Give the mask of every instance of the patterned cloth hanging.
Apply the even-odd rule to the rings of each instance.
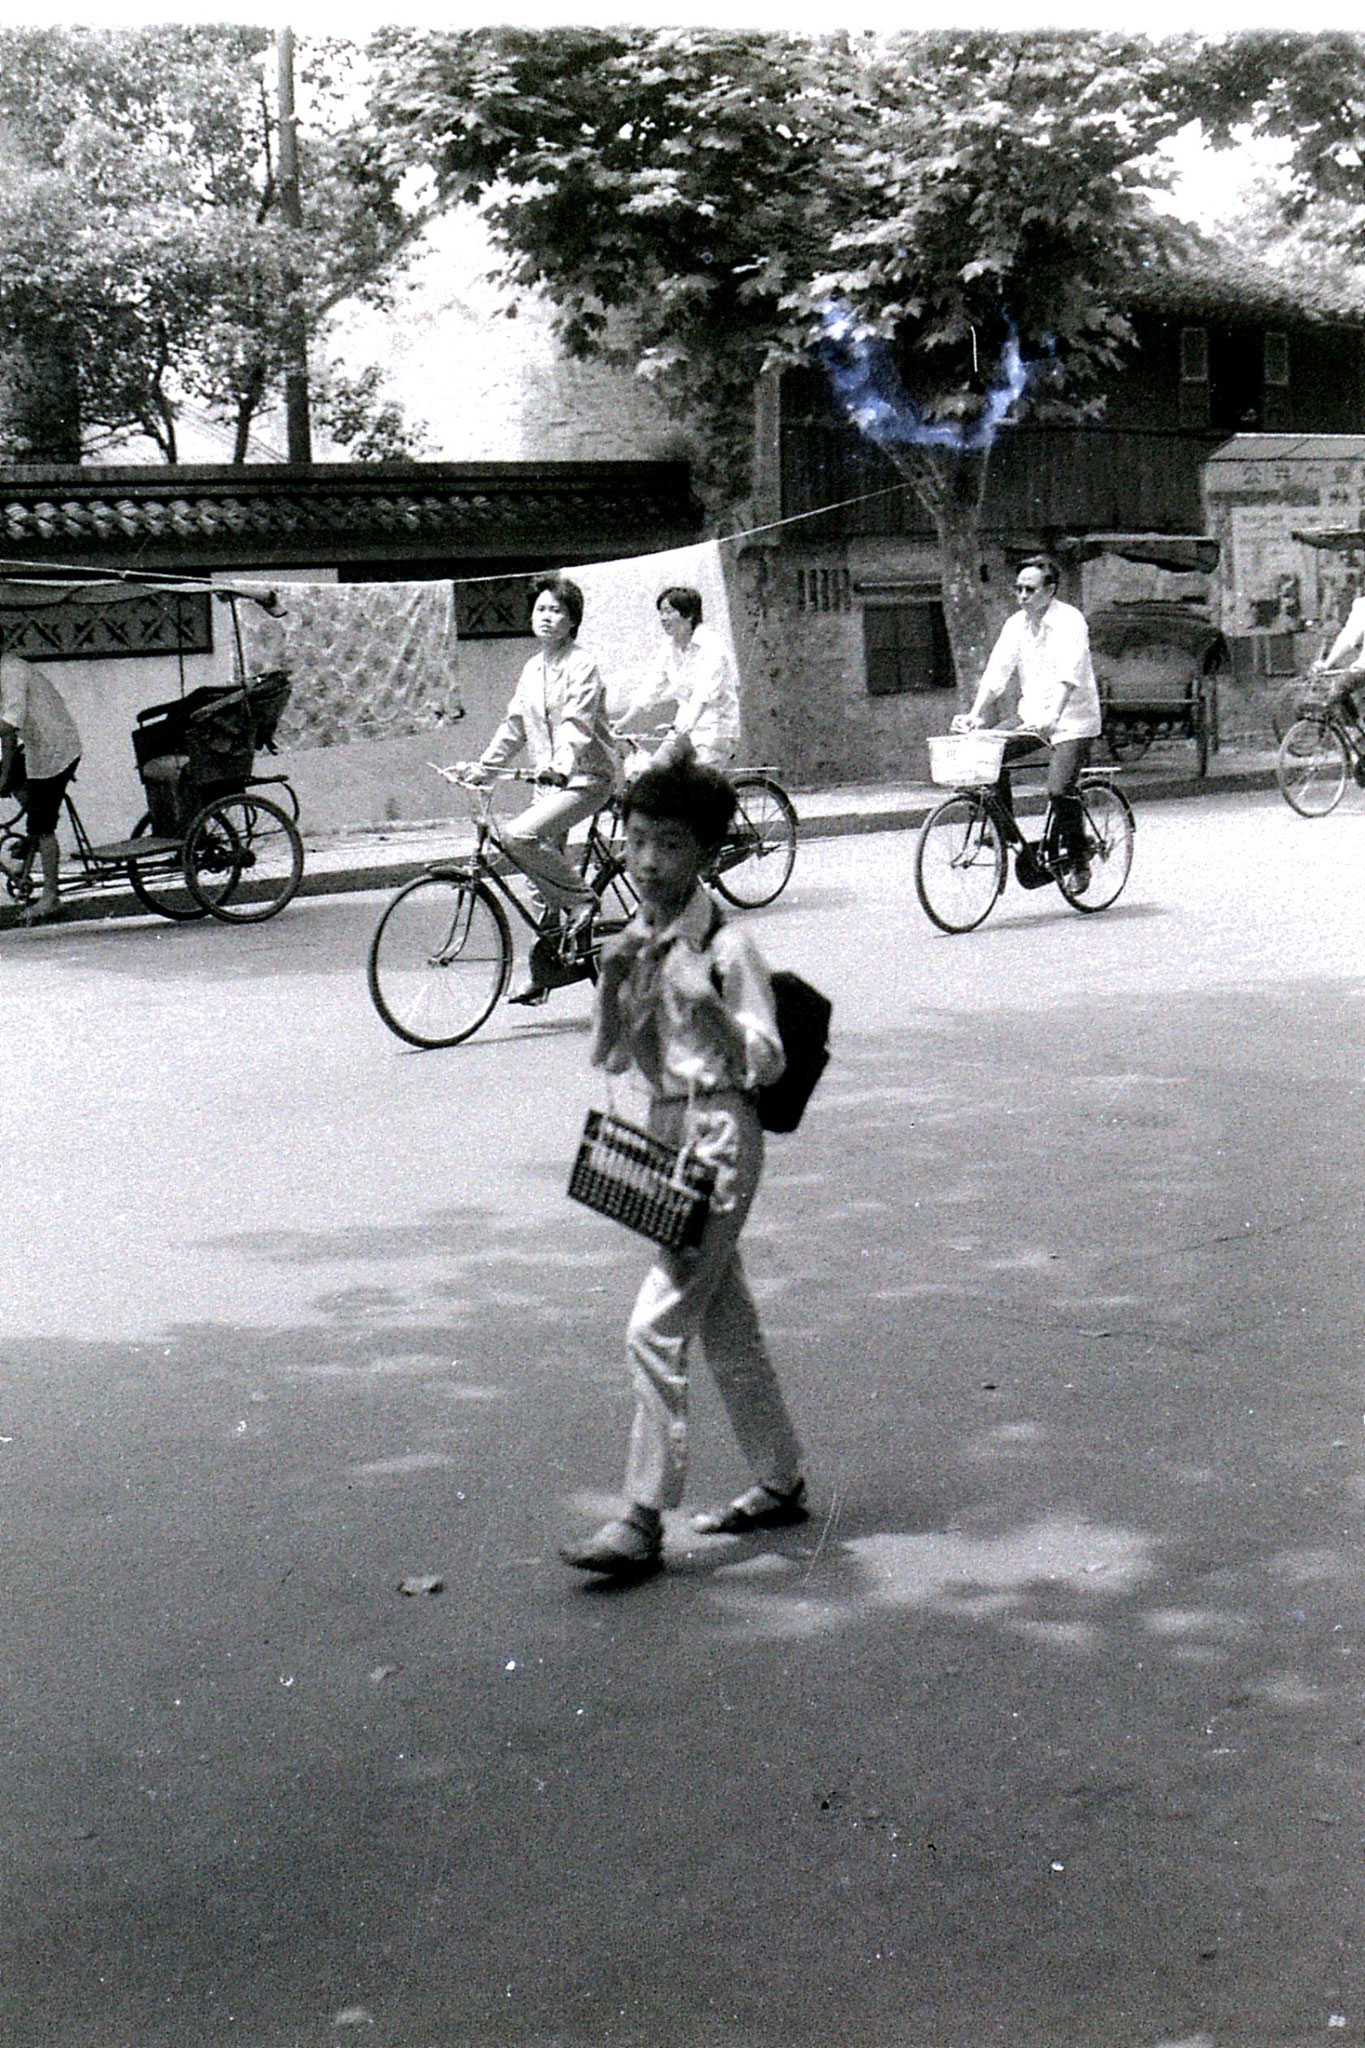
[[[447,581],[353,583],[281,583],[273,586],[282,612],[275,618],[250,601],[238,605],[246,672],[285,669],[290,675],[293,690],[275,736],[280,747],[323,747],[403,736],[429,730],[462,714],[456,671],[457,629],[453,582]]]

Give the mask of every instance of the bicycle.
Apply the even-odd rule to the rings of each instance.
[[[486,1021],[507,989],[514,958],[509,908],[533,933],[530,966],[535,979],[551,989],[584,979],[596,981],[602,943],[623,929],[637,902],[612,835],[610,806],[591,817],[581,849],[583,877],[595,900],[587,925],[570,935],[561,919],[543,920],[514,889],[507,874],[526,876],[502,838],[492,806],[498,781],[537,782],[526,771],[502,771],[485,781],[428,763],[469,799],[476,838],[471,854],[439,861],[397,891],[382,913],[370,943],[366,972],[371,999],[386,1026],[407,1043],[425,1049],[453,1046],[471,1037]]]
[[[1365,731],[1352,689],[1341,671],[1326,673],[1344,677],[1318,708],[1298,717],[1285,733],[1276,756],[1276,779],[1281,795],[1299,815],[1312,818],[1327,816],[1339,804],[1349,778],[1365,786]]]
[[[800,825],[795,807],[772,766],[752,766],[726,774],[736,794],[736,811],[726,838],[713,860],[703,869],[701,879],[737,908],[762,908],[772,903],[784,890],[794,869]],[[664,738],[672,728],[664,727],[651,734],[629,734],[617,731],[612,736],[625,756],[643,740]],[[619,852],[619,827],[613,836]]]
[[[1082,808],[1087,860],[1080,865],[1058,845],[1050,803],[1040,838],[1031,841],[1001,808],[993,792],[1005,736],[985,731],[930,740],[932,779],[955,784],[953,792],[932,811],[921,828],[915,852],[915,884],[922,908],[938,928],[953,935],[973,930],[982,923],[1004,891],[1010,849],[1015,852],[1017,878],[1028,889],[1055,883],[1069,905],[1091,915],[1112,906],[1124,888],[1131,868],[1135,827],[1133,812],[1125,795],[1113,785],[1113,769],[1083,770],[1076,792]]]

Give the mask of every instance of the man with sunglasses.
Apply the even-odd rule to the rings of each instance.
[[[1017,728],[1006,741],[995,797],[1008,822],[1014,822],[1010,764],[1047,748],[1049,752],[1047,787],[1057,844],[1070,865],[1075,884],[1082,892],[1090,883],[1082,806],[1074,791],[1103,723],[1086,622],[1080,610],[1057,600],[1058,564],[1041,554],[1021,563],[1015,585],[1018,609],[1005,624],[990,655],[970,711],[952,720],[953,731],[975,730],[987,724],[986,710],[1018,679]]]

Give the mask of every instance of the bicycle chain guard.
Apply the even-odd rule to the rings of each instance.
[[[565,986],[588,977],[589,972],[588,955],[585,949],[576,948],[573,958],[566,958],[558,936],[546,935],[537,939],[531,949],[528,963],[532,978],[541,986],[553,989]]]

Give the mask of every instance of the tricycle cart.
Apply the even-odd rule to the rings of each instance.
[[[232,683],[207,685],[139,712],[131,739],[148,806],[126,839],[94,845],[68,791],[64,806],[74,845],[75,872],[62,879],[62,895],[75,896],[126,883],[146,908],[176,922],[209,916],[231,923],[261,922],[279,913],[296,894],[303,873],[303,844],[297,829],[298,802],[286,774],[255,774],[256,752],[273,750],[275,729],[290,692],[289,676],[283,669],[252,676],[242,673],[238,633],[238,677]],[[25,834],[22,800],[18,809],[0,821],[0,866],[9,895],[25,906],[33,895],[32,842]],[[240,596],[269,604],[268,594],[214,590],[233,607]]]
[[[1210,752],[1218,748],[1218,677],[1229,664],[1227,643],[1215,620],[1207,582],[1218,562],[1218,542],[1207,536],[1098,532],[1062,546],[1058,552],[1084,563],[1104,557],[1201,580],[1201,588],[1183,595],[1122,598],[1087,608],[1093,659],[1100,696],[1104,737],[1115,761],[1138,761],[1157,740],[1192,740],[1200,777],[1207,773]]]

